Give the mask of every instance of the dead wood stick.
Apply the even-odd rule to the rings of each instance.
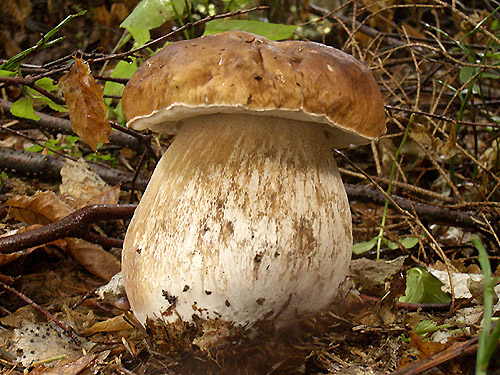
[[[129,218],[133,215],[136,205],[94,205],[87,206],[74,212],[60,220],[35,229],[4,237],[0,237],[0,253],[9,253],[36,246],[42,245],[62,238],[71,237],[89,239],[89,226],[96,221],[125,219]]]
[[[391,198],[403,209],[411,212],[414,210],[424,222],[435,224],[439,224],[486,231],[486,225],[480,218],[465,212],[429,204],[414,202],[408,199],[391,194]],[[368,203],[374,203],[378,205],[384,205],[386,197],[375,188],[371,186],[344,184],[350,201],[356,201]]]
[[[414,375],[421,374],[427,370],[460,357],[472,354],[477,351],[478,345],[478,337],[475,337],[464,342],[456,342],[446,349],[415,362],[390,374],[391,375]]]
[[[56,324],[72,339],[75,344],[79,346],[80,342],[73,330],[65,325],[44,308],[37,304],[32,300],[28,297],[15,289],[7,285],[0,281],[0,286],[6,290],[14,294],[23,300],[51,320]]]
[[[44,180],[53,181],[61,181],[60,171],[65,162],[62,159],[51,155],[44,156],[38,153],[22,151],[0,148],[0,170],[4,170],[8,173],[14,173],[27,176],[33,176]],[[117,169],[102,167],[98,165],[91,165],[96,173],[105,181],[112,185],[116,185],[121,184],[122,189],[130,189],[134,180],[134,175]],[[135,181],[135,187],[140,190],[144,190],[148,181],[138,177]]]

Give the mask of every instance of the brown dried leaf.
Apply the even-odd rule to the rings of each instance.
[[[17,259],[23,255],[21,252],[15,252],[17,253],[6,254],[0,253],[0,266],[6,265],[7,264]]]
[[[95,323],[92,327],[83,333],[84,336],[90,335],[99,332],[110,332],[126,330],[135,328],[124,319],[124,314],[99,322]]]
[[[87,269],[91,273],[107,281],[109,281],[114,275],[120,271],[120,261],[115,257],[100,246],[80,239],[72,238],[68,238],[67,240],[70,251],[75,260]]]
[[[97,354],[86,354],[68,363],[63,364],[59,365],[54,368],[45,368],[41,367],[40,370],[37,366],[32,372],[31,370],[30,375],[37,375],[41,374],[46,375],[75,375],[80,374],[92,364],[98,356]]]
[[[57,197],[53,192],[50,191],[46,192],[38,192],[33,196],[16,196],[8,200],[5,205],[9,207],[12,207],[11,214],[16,220],[22,221],[32,225],[35,224],[47,224],[61,219],[68,215],[72,212],[71,208]]]
[[[413,332],[410,332],[411,342],[411,347],[417,349],[420,353],[420,358],[425,358],[447,348],[451,344],[444,344],[437,342],[425,341],[421,339],[418,335]]]
[[[95,151],[98,143],[109,143],[108,136],[112,131],[109,122],[106,117],[106,107],[103,100],[103,86],[97,85],[91,74],[88,65],[81,59],[75,58],[75,63],[67,74],[61,77],[59,81],[59,86],[63,92],[68,108],[73,131],[79,136]]]

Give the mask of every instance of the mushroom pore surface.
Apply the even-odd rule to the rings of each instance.
[[[252,324],[261,319],[274,319],[280,327],[316,313],[330,304],[346,274],[351,255],[352,243],[350,211],[344,187],[321,126],[301,121],[248,114],[213,114],[184,120],[180,131],[160,161],[130,224],[125,240],[123,254],[123,276],[128,297],[133,311],[141,323],[145,324],[147,318],[159,318],[171,322],[179,318],[189,322],[195,315],[208,319],[219,318],[237,325]]]

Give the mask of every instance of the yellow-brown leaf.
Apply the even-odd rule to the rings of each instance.
[[[112,130],[109,122],[106,117],[107,110],[103,100],[103,86],[97,85],[91,74],[88,65],[81,59],[75,58],[75,62],[68,73],[59,79],[59,86],[63,92],[68,108],[73,131],[80,137],[95,151],[98,143],[109,143],[108,136]]]

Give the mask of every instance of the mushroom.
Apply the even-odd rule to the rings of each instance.
[[[123,251],[122,267],[125,288],[132,310],[140,322],[145,324],[147,319],[161,319],[166,322],[219,319],[237,326],[251,326],[257,321],[269,319],[282,327],[317,313],[331,303],[347,273],[352,251],[352,224],[347,196],[330,149],[371,142],[385,132],[385,116],[381,94],[373,77],[367,68],[352,57],[334,48],[312,42],[292,41],[275,42],[243,31],[230,31],[224,33],[170,44],[146,61],[129,81],[123,93],[123,110],[131,127],[176,135],[173,142],[159,161],[127,231]]]

